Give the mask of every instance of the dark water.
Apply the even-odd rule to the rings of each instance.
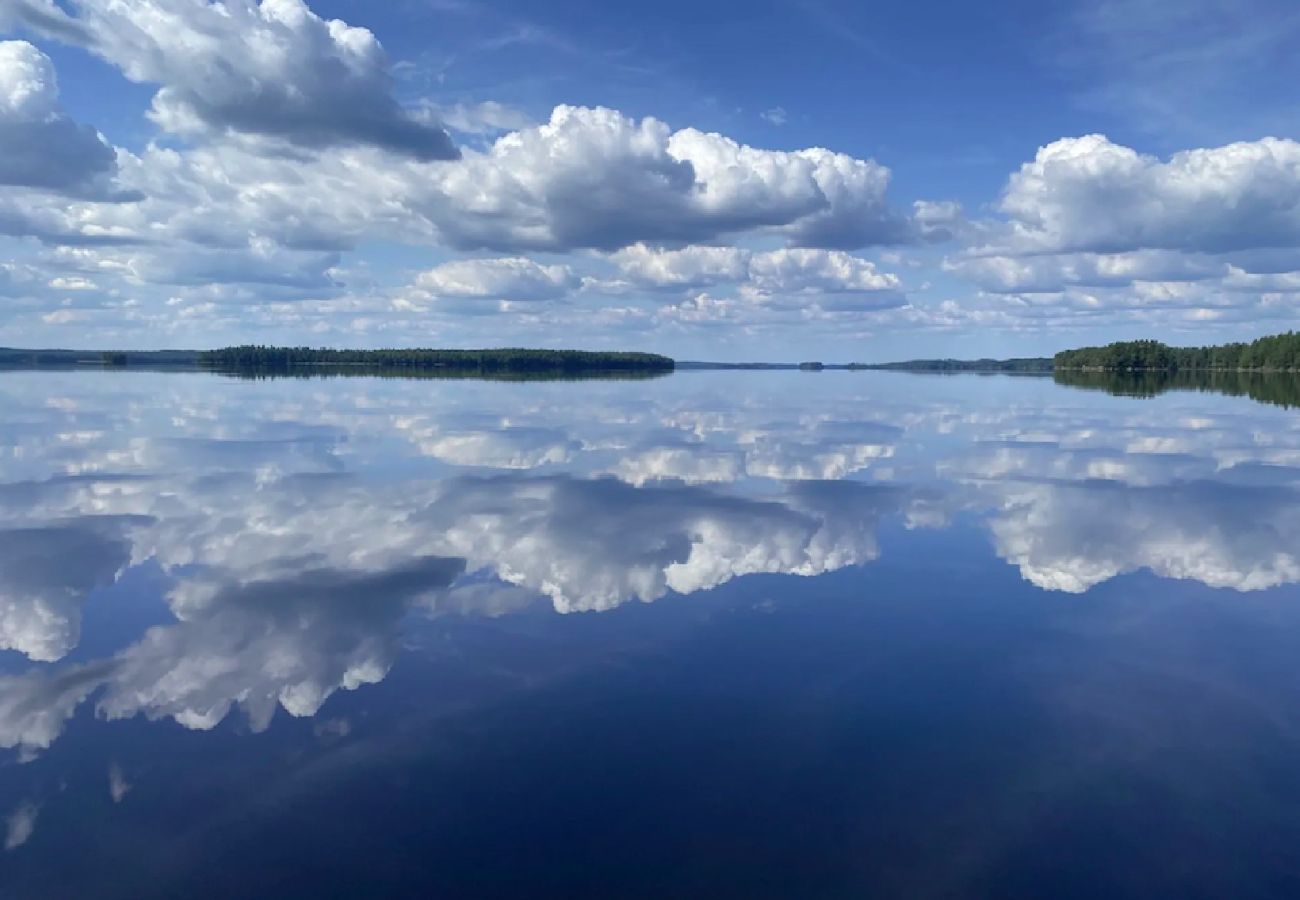
[[[881,373],[685,373],[649,382],[506,383],[356,379],[243,381],[198,374],[44,372],[0,374],[0,809],[0,897],[1296,897],[1300,889],[1300,422],[1287,408],[1207,392],[1118,397],[1033,378],[929,377]]]

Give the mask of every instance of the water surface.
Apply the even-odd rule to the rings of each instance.
[[[200,373],[90,372],[0,373],[0,818],[0,897],[302,896],[798,897],[1283,897],[1300,895],[1300,422],[1272,391],[1088,390],[1042,378],[843,372],[689,372],[651,381],[495,382],[358,378],[247,380]]]

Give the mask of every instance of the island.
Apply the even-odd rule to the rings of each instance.
[[[512,348],[492,349],[389,349],[361,350],[246,345],[201,352],[196,356],[198,366],[220,370],[285,370],[308,367],[332,368],[357,367],[369,370],[433,370],[471,374],[520,373],[561,373],[616,372],[665,373],[675,370],[675,360],[662,355],[641,352],[556,350]]]
[[[497,349],[395,349],[361,350],[245,345],[203,351],[185,350],[138,351],[0,348],[0,368],[83,368],[173,370],[199,370],[240,375],[367,374],[436,377],[478,377],[493,378],[652,377],[673,372],[675,360],[654,353],[507,348]]]

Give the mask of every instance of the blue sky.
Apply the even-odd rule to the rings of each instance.
[[[1080,3],[852,2],[654,3],[302,0],[0,0],[0,345],[199,347],[242,341],[357,346],[519,345],[646,348],[685,358],[875,360],[927,355],[1034,354],[1119,337],[1156,336],[1185,344],[1237,339],[1294,327],[1300,288],[1299,6],[1283,0],[1136,0]]]

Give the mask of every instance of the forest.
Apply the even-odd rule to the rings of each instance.
[[[1241,371],[1300,371],[1300,334],[1289,332],[1252,341],[1201,347],[1172,347],[1154,340],[1116,342],[1100,347],[1088,347],[1059,352],[1053,359],[1054,369],[1058,371],[1187,371],[1204,370]]]
[[[668,372],[674,369],[674,361],[668,357],[652,353],[524,349],[515,348],[466,350],[410,349],[346,350],[316,348],[245,345],[201,352],[198,356],[199,365],[215,369],[238,370],[284,370],[303,366],[326,367],[364,367],[374,370],[412,369],[486,373],[579,372],[597,371]]]
[[[89,350],[0,348],[0,368],[54,367],[75,367],[90,366],[119,367],[131,365],[150,367],[176,368],[193,367],[198,356],[198,352],[185,350],[135,351],[111,351]]]

